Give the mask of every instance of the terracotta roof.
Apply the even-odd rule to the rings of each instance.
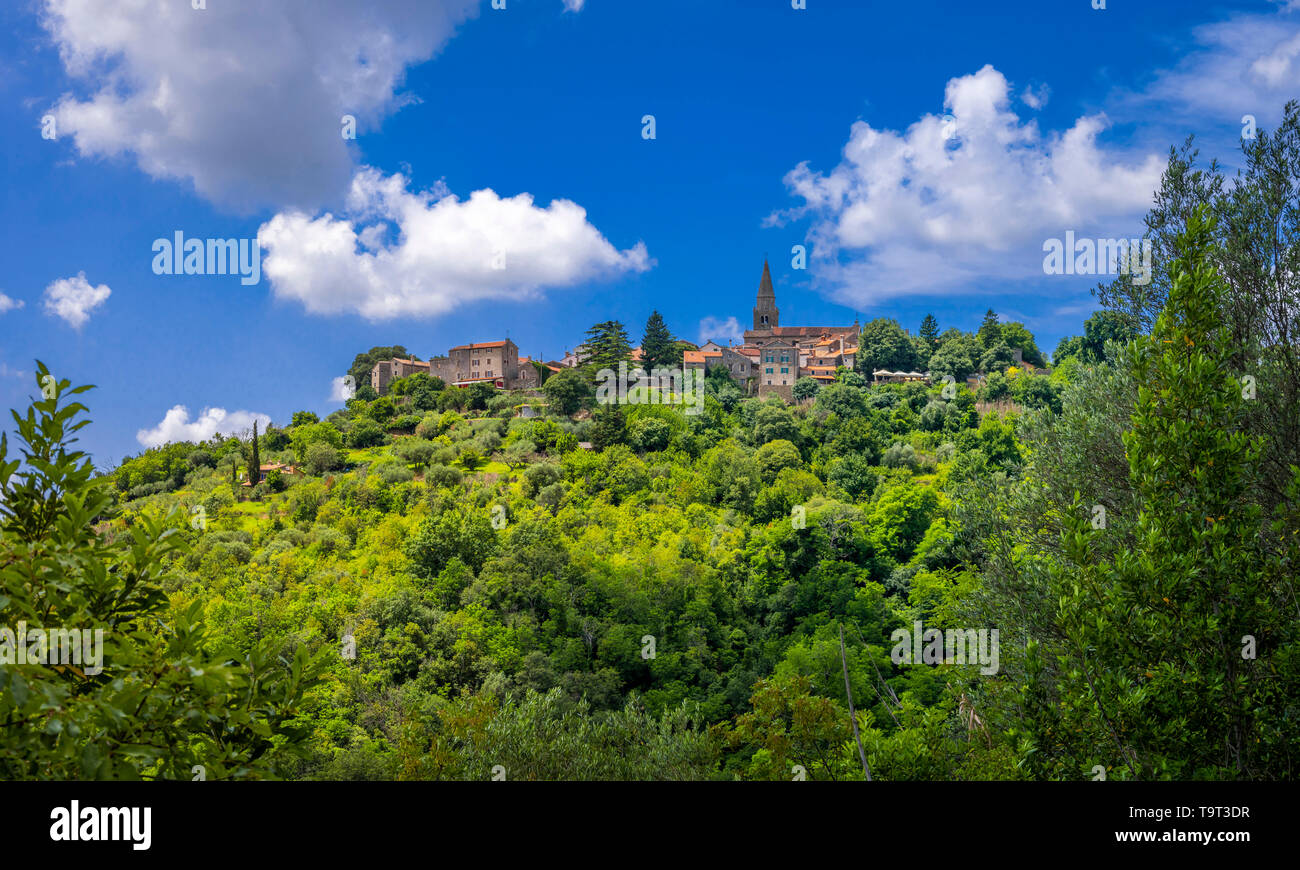
[[[708,361],[706,358],[721,358],[723,352],[719,351],[692,351],[688,350],[683,352],[683,359],[684,363],[698,363],[702,364]]]
[[[390,361],[410,365],[427,367],[431,364],[414,358],[408,359],[398,358],[394,358]]]
[[[857,331],[852,327],[799,326],[778,326],[771,329],[771,334],[775,337],[818,337],[827,335],[846,334]]]
[[[482,349],[487,348],[502,347],[506,344],[508,340],[502,340],[500,341],[473,343],[453,347],[449,350]]]

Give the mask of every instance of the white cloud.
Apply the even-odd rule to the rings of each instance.
[[[566,11],[574,12],[578,12],[582,10],[585,4],[585,0],[562,0]]]
[[[1042,275],[1042,241],[1071,229],[1079,233],[1116,237],[1138,231],[1165,163],[1158,154],[1132,155],[1100,145],[1097,139],[1109,124],[1104,115],[1083,116],[1064,132],[1041,134],[1035,121],[1022,121],[1010,108],[1008,81],[996,69],[987,65],[976,73],[948,81],[943,105],[955,119],[956,140],[945,140],[942,117],[927,114],[903,132],[876,129],[864,121],[854,124],[840,164],[826,174],[813,171],[805,160],[784,178],[791,193],[803,199],[802,206],[769,217],[769,225],[810,216],[815,275],[844,304],[862,307],[889,296],[971,289],[976,281],[1025,279]]]
[[[187,407],[178,404],[172,407],[158,425],[151,429],[141,429],[136,433],[137,442],[146,447],[158,447],[168,443],[188,441],[197,443],[208,439],[217,434],[226,435],[240,435],[247,431],[251,431],[254,421],[258,422],[260,428],[263,432],[272,419],[267,415],[242,410],[229,412],[222,408],[205,408],[196,420],[191,421]]]
[[[12,369],[5,363],[0,363],[0,377],[26,378],[28,374],[25,370]]]
[[[1261,123],[1279,118],[1285,102],[1298,96],[1296,85],[1300,80],[1300,17],[1289,15],[1285,10],[1300,10],[1300,0],[1294,0],[1276,15],[1239,15],[1196,28],[1193,32],[1195,46],[1185,52],[1177,67],[1160,72],[1145,92],[1127,97],[1133,110],[1144,110],[1149,118],[1184,125],[1193,120],[1199,129],[1221,125],[1239,136],[1243,115],[1252,114]]]
[[[348,380],[349,376],[334,377],[331,383],[331,392],[329,401],[334,402],[345,402],[353,397],[356,387],[355,383],[349,385]]]
[[[15,300],[0,292],[0,315],[9,311],[23,308],[25,304],[23,300]]]
[[[439,315],[463,304],[490,299],[515,299],[536,295],[542,288],[567,286],[617,273],[644,271],[653,265],[642,242],[620,252],[586,218],[586,210],[569,200],[554,200],[545,208],[537,207],[529,193],[503,199],[490,189],[478,190],[462,201],[441,185],[428,192],[407,192],[407,178],[366,168],[356,174],[348,199],[346,220],[329,213],[315,218],[297,210],[279,213],[259,229],[259,239],[268,252],[262,266],[276,296],[301,302],[309,312],[324,314],[355,312],[371,320]]]
[[[87,281],[84,271],[74,277],[56,280],[45,288],[44,311],[49,315],[60,317],[75,329],[79,329],[89,320],[90,312],[102,305],[111,296],[111,289],[106,285],[93,286]]]
[[[732,338],[738,344],[743,342],[743,329],[735,316],[731,316],[724,319],[708,316],[701,319],[699,325],[699,342],[702,344],[710,340],[714,340],[720,343]]]
[[[398,93],[407,68],[428,60],[449,40],[458,24],[477,14],[478,0],[275,0],[217,0],[196,11],[184,0],[132,0],[107,4],[98,0],[44,0],[43,23],[57,46],[66,72],[84,86],[81,94],[65,94],[54,109],[60,134],[71,133],[80,155],[100,157],[128,154],[150,176],[191,182],[203,197],[244,210],[262,204],[314,207],[345,190],[352,167],[347,141],[341,136],[343,114],[355,116],[359,134],[414,97]]]
[[[1050,89],[1045,83],[1037,87],[1027,86],[1021,94],[1021,101],[1030,108],[1036,110],[1042,109],[1047,103],[1050,96]]]

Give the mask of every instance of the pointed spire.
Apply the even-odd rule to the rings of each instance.
[[[759,299],[766,298],[774,298],[774,291],[768,262],[765,259],[758,295]]]

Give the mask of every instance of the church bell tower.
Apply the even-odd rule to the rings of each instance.
[[[753,330],[758,331],[770,331],[775,327],[779,326],[779,311],[776,306],[774,290],[767,261],[765,260],[760,284],[753,313]]]

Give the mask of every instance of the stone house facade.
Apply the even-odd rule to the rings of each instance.
[[[430,374],[430,363],[414,359],[393,358],[376,363],[370,373],[370,386],[381,395],[385,394],[390,382],[421,372],[426,374]]]
[[[446,355],[432,360],[432,374],[443,379],[448,385],[467,386],[474,383],[485,382],[504,389],[514,389],[519,373],[519,360],[518,349],[510,339],[498,341],[465,344],[451,348]]]

